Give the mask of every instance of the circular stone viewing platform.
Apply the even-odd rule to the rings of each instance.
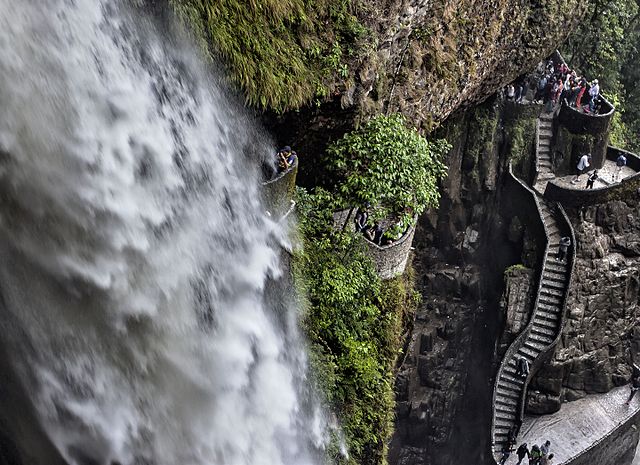
[[[603,188],[636,174],[635,170],[628,166],[623,167],[620,173],[620,177],[616,179],[618,168],[615,161],[607,159],[605,162],[603,167],[598,170],[599,179],[594,184],[593,188]],[[578,183],[572,184],[571,181],[575,178],[575,174],[561,177],[555,177],[552,182],[563,187],[576,189],[581,188],[586,188],[587,180],[592,171],[582,174]]]
[[[563,404],[560,411],[550,415],[536,416],[525,416],[515,448],[526,441],[530,449],[533,444],[541,445],[547,440],[551,441],[550,453],[554,454],[553,465],[588,464],[600,465],[598,447],[612,447],[620,446],[620,451],[624,450],[624,446],[633,447],[633,444],[628,444],[617,437],[617,433],[623,434],[625,429],[633,428],[630,424],[637,423],[640,418],[640,393],[636,394],[629,406],[624,405],[630,391],[628,386],[616,388],[605,394],[590,395],[582,399]],[[518,461],[514,451],[507,461],[505,465],[515,465]],[[601,452],[611,454],[610,450]],[[611,442],[603,440],[611,438]],[[615,459],[615,454],[609,456]]]

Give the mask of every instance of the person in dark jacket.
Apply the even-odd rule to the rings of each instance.
[[[378,222],[375,222],[372,228],[368,229],[367,231],[367,235],[370,240],[374,243],[378,245],[381,245],[381,241],[383,233],[383,229],[382,228]]]
[[[516,452],[517,458],[518,456],[518,461],[516,465],[520,465],[522,461],[523,461],[525,457],[529,457],[530,453],[528,448],[527,443],[522,443],[518,448]]]
[[[519,357],[516,363],[516,376],[519,376],[525,378],[528,376],[529,372],[529,364],[527,360],[523,357]]]
[[[560,261],[565,261],[567,256],[568,249],[571,245],[571,239],[567,236],[563,237],[562,237],[559,244],[559,248],[557,256],[557,260]]]
[[[597,168],[588,176],[587,180],[586,189],[593,189],[593,186],[596,180],[599,179],[598,172]]]

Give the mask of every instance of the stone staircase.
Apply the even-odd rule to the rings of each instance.
[[[536,164],[538,174],[534,188],[538,193],[543,194],[548,181],[555,178],[551,156],[551,143],[553,132],[553,121],[554,113],[543,111],[538,118],[537,129],[537,141]]]
[[[499,369],[494,388],[494,405],[492,425],[492,452],[498,464],[511,432],[515,437],[520,427],[523,413],[527,385],[541,356],[553,347],[558,340],[562,327],[562,321],[566,299],[570,284],[574,247],[570,247],[566,264],[557,260],[558,245],[562,235],[570,234],[573,245],[575,242],[570,223],[560,208],[546,202],[538,195],[534,195],[540,216],[543,220],[547,241],[536,299],[531,318],[527,326],[507,351]],[[526,379],[516,375],[517,361],[521,356],[529,362],[530,374]]]

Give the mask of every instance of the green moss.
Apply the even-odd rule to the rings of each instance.
[[[243,90],[249,103],[258,107],[280,110],[295,108],[310,101],[315,95],[326,96],[335,75],[347,80],[350,72],[345,57],[353,55],[366,31],[351,12],[353,7],[350,0],[248,0],[170,0],[178,15],[191,29],[196,37],[205,41],[213,55],[223,59],[229,70],[231,80]]]
[[[519,271],[526,270],[530,269],[523,264],[515,264],[513,265],[508,267],[504,272],[505,276],[507,276]]]
[[[386,282],[379,279],[362,243],[356,235],[339,231],[331,227],[331,212],[334,206],[331,196],[323,190],[310,195],[301,190],[298,201],[304,247],[294,258],[294,275],[308,299],[304,326],[310,341],[312,363],[317,380],[333,410],[338,414],[350,454],[348,459],[335,453],[335,446],[328,451],[334,462],[353,464],[385,464],[386,448],[393,430],[394,397],[393,392],[394,367],[403,344],[402,333],[411,312],[415,312],[419,298],[413,287],[413,272]]]

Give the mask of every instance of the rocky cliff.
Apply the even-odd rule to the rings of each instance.
[[[640,336],[639,318],[640,260],[640,216],[639,212],[640,198],[633,197],[570,211],[576,233],[577,245],[577,260],[575,268],[575,282],[568,305],[569,310],[567,324],[561,341],[550,360],[534,379],[529,399],[529,410],[535,413],[544,413],[557,410],[562,402],[582,398],[585,394],[606,392],[613,387],[627,383],[631,373],[630,366],[631,361],[639,362]]]
[[[406,356],[399,372],[396,385],[397,401],[396,432],[390,448],[390,463],[408,465],[479,463],[490,463],[488,452],[493,380],[499,355],[522,322],[527,319],[526,308],[529,298],[529,283],[532,273],[523,263],[534,269],[538,259],[533,233],[536,228],[527,224],[534,212],[519,203],[519,199],[509,187],[507,166],[509,161],[526,165],[533,148],[530,144],[514,143],[513,135],[531,119],[528,107],[514,108],[492,100],[449,121],[441,132],[454,145],[447,160],[451,173],[443,184],[441,205],[438,211],[421,219],[414,243],[416,250],[414,262],[424,303],[417,313]],[[497,347],[509,304],[518,303],[518,317],[511,315],[511,334]],[[510,283],[504,296],[505,282]]]

